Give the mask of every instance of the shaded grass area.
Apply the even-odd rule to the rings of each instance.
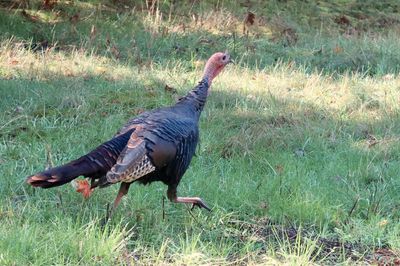
[[[35,1],[24,7],[30,15],[39,16],[41,23],[20,15],[22,8],[11,8],[2,18],[3,41],[0,50],[0,194],[0,239],[0,262],[7,265],[42,264],[190,264],[313,264],[394,261],[400,248],[399,206],[399,112],[398,39],[395,25],[380,34],[364,31],[349,38],[348,30],[334,21],[343,12],[352,19],[355,15],[343,9],[332,14],[333,3],[324,2],[331,21],[320,31],[315,21],[304,22],[299,15],[307,8],[306,4],[290,5],[271,1],[283,15],[264,24],[251,25],[248,33],[242,33],[242,18],[251,7],[222,5],[217,8],[209,3],[191,7],[199,17],[212,13],[203,24],[174,13],[168,18],[169,6],[160,6],[152,11],[143,3],[134,9],[91,2],[56,5],[52,11],[35,10]],[[48,190],[36,190],[23,184],[25,177],[46,167],[63,163],[76,158],[111,137],[128,118],[144,110],[172,104],[198,81],[205,58],[213,51],[227,48],[233,52],[238,62],[216,80],[201,120],[201,140],[196,157],[179,187],[179,195],[201,195],[213,208],[213,212],[191,211],[164,201],[165,185],[134,186],[109,224],[103,228],[100,221],[117,192],[116,186],[98,191],[86,202],[69,186]],[[294,44],[280,30],[272,29],[271,24],[295,29],[298,39]],[[375,12],[396,17],[395,7],[370,6],[362,7]],[[69,19],[79,11],[77,22]],[[394,12],[382,11],[378,8],[393,8]],[[222,26],[215,18],[226,18]],[[57,11],[62,10],[61,18],[55,18]],[[97,30],[91,39],[92,24]],[[350,26],[359,31],[361,26]],[[174,90],[164,89],[166,84]]]

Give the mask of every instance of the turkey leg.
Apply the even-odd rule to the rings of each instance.
[[[176,187],[172,187],[170,186],[167,191],[167,195],[169,200],[172,202],[177,203],[191,203],[192,205],[192,209],[196,206],[198,206],[200,208],[204,208],[209,211],[211,211],[211,210],[201,198],[197,197],[177,197],[177,192]]]
[[[113,205],[113,210],[115,210],[118,206],[123,196],[127,194],[131,183],[128,183],[122,182],[120,186],[120,188],[116,198]]]
[[[110,210],[107,210],[107,214],[104,221],[103,220],[104,225],[112,216],[115,210],[118,206],[123,196],[127,194],[131,183],[128,183],[122,182],[120,186],[119,192],[118,192],[117,196],[114,201],[113,206]]]

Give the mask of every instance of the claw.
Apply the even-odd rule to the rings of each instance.
[[[200,199],[201,200],[199,200],[196,202],[192,204],[192,206],[191,210],[193,210],[195,206],[200,207],[198,208],[203,208],[211,212],[211,209],[206,205],[204,201]]]
[[[201,198],[197,197],[177,197],[176,192],[176,187],[172,186],[173,187],[169,187],[167,193],[168,197],[172,202],[179,203],[192,204],[191,211],[196,206],[200,207],[198,208],[203,208],[209,211],[211,211],[211,210],[205,203]]]

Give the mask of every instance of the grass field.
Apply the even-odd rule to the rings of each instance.
[[[0,265],[129,265],[172,264],[177,265],[278,264],[299,265],[320,264],[395,263],[400,261],[400,5],[393,1],[340,1],[340,5],[332,1],[244,1],[234,4],[229,1],[146,1],[141,1],[60,1],[53,5],[31,0],[0,3],[0,209]],[[118,185],[97,191],[86,201],[69,185],[49,190],[33,189],[24,183],[26,176],[76,158],[108,139],[131,117],[145,110],[172,104],[200,80],[205,59],[214,52],[228,50],[235,60],[215,81],[200,123],[201,139],[197,154],[177,190],[181,196],[201,196],[214,210],[210,213],[164,201],[166,187],[160,183],[133,186],[110,222],[102,226],[107,207],[117,194]]]

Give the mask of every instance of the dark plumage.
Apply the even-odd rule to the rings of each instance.
[[[65,184],[80,176],[88,177],[92,181],[90,186],[84,182],[79,182],[77,190],[87,198],[95,187],[104,187],[116,183],[121,182],[120,190],[114,204],[115,209],[121,199],[128,191],[130,184],[136,181],[146,184],[156,181],[161,181],[168,186],[168,197],[171,201],[179,203],[190,203],[210,210],[201,199],[196,197],[177,197],[176,190],[181,179],[188,167],[195,152],[199,136],[198,121],[206,101],[209,88],[213,79],[230,61],[229,55],[225,53],[215,53],[207,62],[203,78],[195,88],[173,106],[157,109],[140,114],[132,119],[110,140],[104,143],[89,153],[67,164],[41,172],[27,178],[27,182],[35,187],[49,188]]]

